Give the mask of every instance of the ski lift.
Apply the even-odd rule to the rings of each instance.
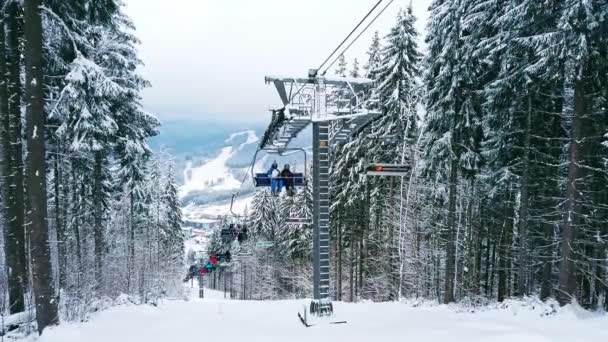
[[[410,170],[410,166],[406,165],[396,164],[381,164],[375,163],[377,164],[369,164],[366,170],[366,175],[373,176],[406,176]]]
[[[290,180],[294,188],[303,188],[306,184],[306,175],[305,173],[307,165],[307,155],[305,150],[301,148],[286,148],[281,150],[271,148],[267,148],[263,149],[258,149],[255,154],[254,159],[254,166],[257,161],[258,152],[263,151],[270,153],[277,153],[281,156],[292,154],[288,152],[302,152],[304,156],[304,172],[293,172],[291,177],[280,177],[278,178],[284,182]],[[271,177],[266,173],[254,173],[253,168],[252,169],[252,177],[254,184],[255,188],[262,187],[271,187]]]
[[[247,241],[248,237],[247,227],[243,227],[239,232],[237,236],[237,241],[241,244]]]
[[[311,219],[308,217],[289,217],[284,221],[289,225],[307,225],[311,224]]]
[[[231,261],[231,255],[230,251],[226,251],[225,253],[221,253],[217,254],[217,260],[220,262],[226,263],[230,263]]]
[[[229,228],[225,228],[221,229],[220,234],[221,239],[224,244],[228,244],[232,243],[235,239],[237,239],[240,229],[240,224],[230,223],[228,227]]]
[[[285,223],[288,225],[293,226],[311,225],[312,223],[312,219],[308,213],[304,213],[304,215],[300,214],[299,214],[292,209],[293,210],[290,210],[288,214],[289,216],[285,219]],[[303,205],[307,205],[309,204],[307,199],[306,198],[306,203]]]
[[[240,215],[234,213],[233,208],[234,204],[234,200],[237,194],[233,194],[231,199],[230,208],[230,212],[237,222],[242,222],[235,225],[231,224],[232,227],[235,228],[233,232],[234,234],[232,241],[235,239],[241,244],[247,241],[248,237],[248,231],[245,222],[244,218]]]

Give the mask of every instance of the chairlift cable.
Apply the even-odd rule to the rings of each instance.
[[[365,16],[355,27],[347,36],[326,59],[319,67],[317,70],[319,70],[323,68],[323,67],[332,57],[346,42],[353,34],[363,23],[382,2],[384,0],[379,0],[373,7]]]
[[[385,11],[394,1],[395,0],[391,0],[371,21],[354,39],[344,50],[344,51],[335,58],[333,62],[329,65],[321,75],[325,75],[330,68],[334,65],[341,56],[345,54],[354,43],[366,32],[369,28]]]
[[[354,43],[373,23],[390,5],[395,0],[391,0],[380,12],[363,30],[346,48],[341,54],[337,56],[334,60],[325,70],[322,74],[323,75],[336,63],[340,56],[344,54]],[[569,9],[581,4],[575,2],[562,8],[556,10],[556,12],[562,12]],[[535,23],[536,26],[540,23],[545,23],[549,21],[555,19],[552,17],[546,17],[545,19]],[[606,6],[608,6],[608,4],[599,5],[598,11],[602,9]],[[523,26],[524,28],[527,26]]]
[[[231,214],[238,216],[232,211],[232,207],[235,199],[237,199],[240,195],[240,193],[242,189],[242,187],[246,180],[249,175],[249,169],[253,170],[254,166],[255,167],[256,156],[254,153],[254,155],[251,162],[247,168],[245,170],[245,174],[239,186],[238,190],[232,197],[230,209]]]

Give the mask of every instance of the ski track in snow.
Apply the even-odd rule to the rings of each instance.
[[[145,305],[116,307],[94,315],[89,323],[66,324],[46,330],[38,342],[123,342],[144,341],[149,342],[206,341],[236,342],[337,341],[360,342],[375,341],[398,342],[402,341],[447,342],[591,342],[608,341],[608,315],[582,314],[573,308],[566,308],[559,314],[541,317],[539,311],[524,307],[505,309],[482,310],[475,313],[457,312],[446,306],[426,306],[414,307],[408,304],[390,303],[334,303],[337,320],[347,320],[348,324],[334,325],[319,325],[308,328],[303,327],[297,317],[297,312],[309,301],[303,300],[271,301],[241,301],[224,299],[224,293],[205,289],[205,299],[196,298],[198,291],[195,282],[189,301],[164,300],[159,307]]]

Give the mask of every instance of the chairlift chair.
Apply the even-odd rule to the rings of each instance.
[[[279,150],[271,148],[266,148],[257,150],[254,157],[254,161],[257,162],[257,158],[260,151],[263,151],[271,153],[278,153],[281,157],[289,154],[285,152],[302,152],[304,155],[304,172],[293,172],[290,178],[294,188],[301,188],[306,186],[306,175],[305,173],[307,165],[307,155],[305,150],[301,148],[284,148]],[[271,187],[271,177],[266,173],[254,173],[253,168],[252,169],[252,177],[254,184],[256,188],[264,187],[267,188]],[[279,179],[285,180],[285,177],[279,177]]]
[[[307,225],[312,223],[311,218],[307,217],[289,217],[284,221],[289,225]]]

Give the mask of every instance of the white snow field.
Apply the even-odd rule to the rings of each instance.
[[[202,217],[216,217],[226,215],[230,215],[230,199],[225,201],[212,203],[207,205],[201,205],[189,204],[182,208],[183,217],[187,219],[196,219]],[[251,204],[253,199],[253,195],[242,195],[234,201],[232,211],[235,213],[240,214],[244,213],[247,208],[251,208]]]
[[[225,164],[228,159],[233,155],[233,147],[224,147],[217,157],[198,167],[193,167],[189,161],[184,171],[185,183],[180,190],[180,197],[186,196],[189,192],[208,189],[213,190],[227,190],[239,188],[240,182],[232,176]]]
[[[235,178],[230,169],[226,164],[231,158],[246,146],[257,142],[258,138],[253,130],[246,131],[232,134],[225,142],[227,144],[232,144],[235,138],[246,134],[247,138],[245,142],[236,146],[224,146],[216,157],[207,161],[199,166],[193,166],[192,162],[188,162],[184,170],[184,183],[180,190],[180,198],[185,197],[188,193],[196,191],[210,191],[233,190],[238,189],[241,185],[241,180]],[[243,169],[245,172],[248,168]]]
[[[306,301],[237,301],[223,299],[223,293],[206,290],[206,299],[193,298],[188,301],[164,301],[157,307],[145,305],[116,307],[94,315],[89,322],[78,324],[64,324],[46,331],[38,342],[133,342],[138,341],[155,342],[204,341],[237,342],[343,341],[352,342],[479,342],[483,341],[504,342],[608,342],[608,316],[584,312],[571,307],[560,309],[558,313],[545,316],[548,307],[544,305],[531,306],[512,302],[509,308],[484,309],[474,313],[458,310],[453,307],[426,305],[418,306],[401,303],[361,303],[357,304],[337,303],[335,309],[340,320],[347,320],[348,324],[334,325],[319,325],[307,328],[300,324],[296,313]]]

